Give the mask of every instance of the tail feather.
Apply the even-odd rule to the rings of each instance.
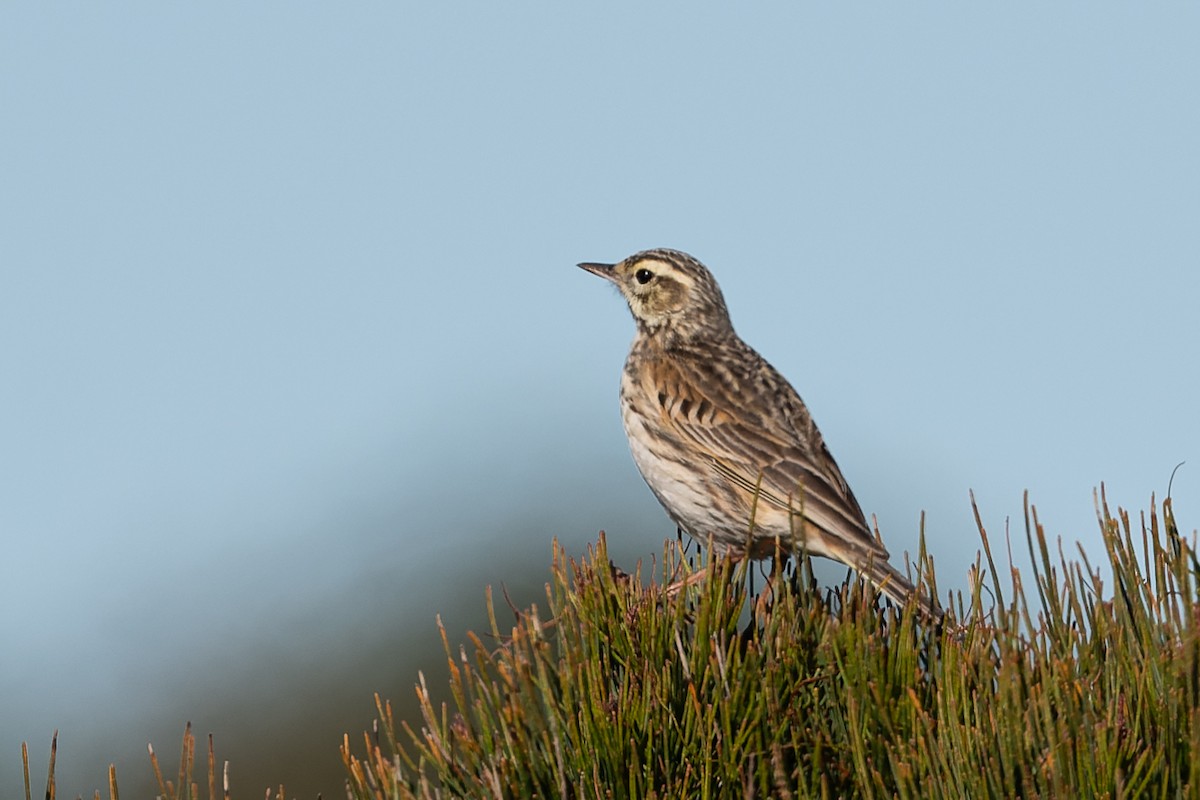
[[[857,566],[858,571],[881,592],[900,605],[905,605],[911,600],[915,601],[921,614],[932,622],[938,623],[942,620],[944,613],[926,587],[920,591],[901,573],[886,560],[871,558]]]

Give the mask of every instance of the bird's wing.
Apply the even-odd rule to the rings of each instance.
[[[648,366],[661,421],[682,440],[691,443],[711,461],[710,468],[757,500],[799,515],[835,541],[829,544],[845,544],[856,562],[865,556],[885,559],[888,553],[869,531],[863,513],[797,393],[767,362],[749,350],[736,374],[711,359],[656,359]]]

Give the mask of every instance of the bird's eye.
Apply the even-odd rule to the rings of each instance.
[[[647,284],[654,276],[650,270],[643,268],[635,272],[635,277],[639,284]]]

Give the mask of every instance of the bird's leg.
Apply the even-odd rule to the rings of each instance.
[[[694,568],[698,559],[702,558],[703,554],[703,545],[701,541],[687,534],[683,528],[677,525],[676,532],[678,544],[682,555],[689,565]]]
[[[770,610],[774,603],[775,585],[778,580],[783,580],[782,572],[786,562],[777,548],[775,552],[770,559],[770,571],[765,577],[763,589],[757,596],[755,600],[755,617],[763,617]]]

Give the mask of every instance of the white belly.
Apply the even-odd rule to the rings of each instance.
[[[625,427],[633,459],[644,479],[674,521],[691,535],[702,538],[709,534],[714,511],[711,490],[707,483],[713,476],[705,464],[679,463],[676,459],[664,457],[661,453],[667,446],[641,428],[642,424],[640,417],[626,412],[624,416]]]

